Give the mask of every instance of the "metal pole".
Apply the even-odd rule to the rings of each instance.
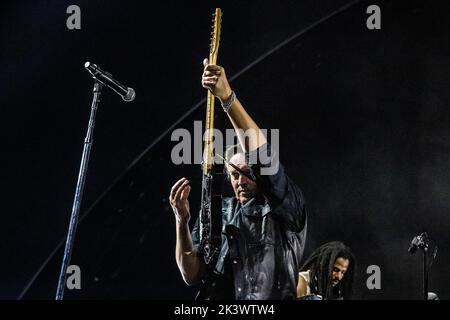
[[[68,232],[66,242],[62,264],[58,281],[58,285],[56,295],[56,300],[62,300],[63,298],[66,280],[66,272],[70,262],[77,224],[85,182],[87,169],[93,140],[93,132],[95,123],[95,119],[98,103],[99,104],[102,85],[97,80],[94,85],[93,94],[93,99],[91,107],[91,112],[86,137],[84,141],[84,146],[77,183],[72,210]]]
[[[424,293],[423,291],[424,300],[428,300],[428,279],[427,260],[427,250],[428,252],[427,246],[424,246],[423,249],[423,287]]]

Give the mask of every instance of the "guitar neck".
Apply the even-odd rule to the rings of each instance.
[[[203,159],[203,174],[206,176],[211,172],[214,160],[213,136],[214,130],[214,110],[215,98],[213,94],[208,89],[207,98],[207,105],[205,127],[205,145]],[[217,60],[220,39],[221,19],[221,8],[216,8],[214,16],[214,22],[211,40],[209,59],[209,64],[216,64]]]
[[[207,175],[211,171],[213,163],[214,157],[213,139],[214,117],[214,110],[215,98],[213,94],[208,90],[207,99],[206,125],[205,127],[206,133],[204,161],[204,175]]]

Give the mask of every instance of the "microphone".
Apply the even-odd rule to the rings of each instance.
[[[423,232],[423,233],[414,237],[411,242],[408,251],[409,253],[413,254],[416,252],[417,248],[428,248],[429,243],[428,245],[429,240],[428,235],[426,232]]]
[[[95,64],[91,63],[89,61],[84,64],[85,68],[92,74],[93,78],[97,80],[104,85],[108,87],[114,91],[121,96],[124,101],[129,102],[133,101],[135,98],[135,92],[133,88],[127,87],[123,85],[113,78],[111,74],[102,70]]]
[[[419,237],[421,236],[415,236],[412,240],[408,249],[408,252],[412,254],[414,254],[416,251],[418,247],[420,241]]]

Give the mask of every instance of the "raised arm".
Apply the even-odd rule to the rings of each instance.
[[[227,79],[224,68],[216,65],[210,65],[207,58],[203,60],[204,69],[202,80],[202,86],[208,89],[221,101],[222,105],[230,106],[227,109],[227,114],[237,134],[240,143],[244,150],[248,159],[256,159],[258,163],[250,163],[248,164],[256,178],[256,182],[272,205],[273,209],[272,213],[280,217],[287,225],[290,230],[299,231],[305,227],[306,219],[306,213],[304,199],[301,190],[286,175],[283,167],[279,162],[279,156],[277,148],[270,148],[264,135],[258,126],[246,111],[238,99],[235,97]],[[266,170],[262,172],[263,168],[272,170]],[[261,159],[265,159],[264,163],[262,163]]]
[[[238,99],[233,96],[233,92],[227,79],[224,68],[216,65],[210,65],[207,58],[203,60],[204,70],[202,80],[202,86],[208,89],[220,100],[222,104],[232,102],[227,114],[237,134],[240,143],[244,150],[245,151],[254,151],[267,142],[264,135],[258,126],[246,111]],[[244,133],[246,133],[247,139],[245,142]]]
[[[184,280],[188,285],[192,285],[199,281],[203,272],[203,262],[196,253],[189,228],[190,211],[188,198],[191,188],[187,179],[186,178],[182,178],[174,184],[171,190],[169,198],[170,203],[176,218],[176,248],[175,252],[177,264]]]

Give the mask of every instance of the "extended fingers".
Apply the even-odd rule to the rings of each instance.
[[[184,191],[186,187],[189,187],[189,182],[186,178],[183,183],[181,185],[176,192],[174,197],[173,199],[175,202],[180,200],[182,192]]]
[[[175,183],[171,189],[170,196],[170,200],[171,202],[174,198],[176,193],[180,187],[186,180],[187,179],[183,177]]]
[[[184,187],[182,192],[181,193],[180,199],[183,200],[187,200],[188,197],[190,193],[191,188],[188,184],[186,187]]]

